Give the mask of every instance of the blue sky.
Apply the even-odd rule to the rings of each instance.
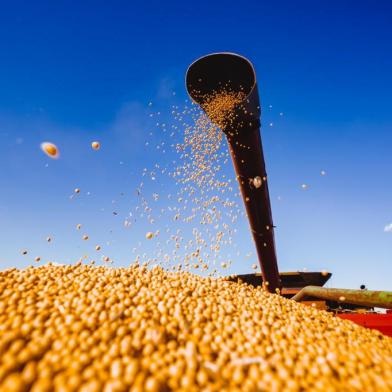
[[[357,287],[364,282],[371,289],[391,289],[392,261],[392,232],[384,232],[384,227],[392,222],[391,96],[392,86],[392,4],[388,1],[317,1],[181,2],[127,1],[39,2],[16,1],[3,4],[0,16],[0,207],[0,268],[28,266],[36,254],[47,260],[70,262],[91,251],[91,243],[82,242],[74,227],[81,222],[95,244],[109,242],[117,265],[129,264],[130,250],[149,227],[141,225],[136,232],[127,231],[111,212],[115,207],[123,216],[134,204],[134,191],[142,169],[155,163],[157,158],[145,146],[145,139],[161,140],[148,113],[159,110],[169,123],[170,106],[183,104],[185,99],[184,76],[187,66],[195,59],[210,52],[233,51],[248,57],[256,68],[262,106],[263,138],[276,232],[279,266],[282,271],[326,269],[334,273],[330,286]],[[48,159],[39,149],[40,142],[48,140],[57,143],[62,157],[56,161]],[[253,251],[246,220],[238,223],[242,255]],[[234,272],[249,272],[249,261],[235,260]],[[92,140],[100,140],[103,149],[95,153],[89,146]],[[82,189],[80,197],[69,200],[75,186]],[[170,187],[164,182],[147,189]],[[19,253],[24,247],[30,251],[27,257]],[[55,239],[49,245],[45,239],[49,234]],[[300,188],[303,183],[310,185],[306,192]]]

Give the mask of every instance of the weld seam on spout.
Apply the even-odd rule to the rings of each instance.
[[[263,234],[255,231],[256,230],[251,229],[251,232],[261,237],[263,236]]]
[[[264,236],[264,233],[260,233],[255,231],[256,230],[251,229],[251,232],[261,237]],[[277,227],[273,225],[269,226],[272,228],[276,228]]]

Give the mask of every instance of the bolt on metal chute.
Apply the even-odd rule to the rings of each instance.
[[[242,102],[235,105],[233,120],[222,128],[227,138],[231,156],[245,206],[256,248],[265,286],[271,293],[281,289],[281,283],[277,263],[272,216],[268,187],[267,176],[260,133],[260,105],[255,72],[251,63],[245,58],[239,55],[231,53],[216,53],[202,57],[189,66],[186,76],[186,87],[191,98],[205,110],[208,97],[215,93],[223,92],[227,85],[231,91],[244,93],[245,97]]]

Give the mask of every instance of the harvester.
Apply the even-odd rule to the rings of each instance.
[[[220,127],[226,136],[233,164],[245,206],[262,273],[239,275],[235,279],[256,286],[263,285],[268,291],[320,309],[333,312],[339,317],[348,319],[363,326],[376,329],[387,335],[392,336],[392,292],[367,290],[364,286],[359,290],[328,288],[323,287],[332,275],[328,272],[279,272],[276,253],[272,215],[268,186],[268,177],[266,171],[260,132],[260,118],[261,112],[255,71],[251,62],[242,56],[232,53],[215,53],[202,57],[191,64],[186,74],[186,85],[188,93],[194,102],[207,112],[208,97],[223,91],[228,85],[231,91],[245,93],[243,101],[236,104],[233,110],[235,119]],[[385,313],[376,312],[377,308],[387,309]]]

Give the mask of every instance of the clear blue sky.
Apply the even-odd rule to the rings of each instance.
[[[218,51],[233,51],[248,57],[255,64],[263,109],[263,137],[276,232],[280,270],[328,270],[335,273],[330,285],[355,288],[364,282],[369,288],[391,289],[392,263],[392,232],[384,232],[384,227],[392,222],[392,109],[392,3],[388,1],[244,1],[88,1],[79,2],[52,1],[3,2],[0,17],[0,268],[28,266],[35,255],[61,262],[70,262],[91,250],[92,243],[83,242],[74,228],[80,221],[95,243],[109,242],[118,266],[129,264],[130,250],[139,234],[125,229],[111,212],[115,207],[123,215],[130,209],[142,168],[155,163],[154,159],[144,148],[145,137],[151,130],[148,101],[165,115],[173,104],[182,104],[186,98],[184,74],[188,65],[201,55]],[[61,158],[54,162],[42,154],[38,145],[47,140],[55,142],[61,149]],[[244,220],[237,228],[245,240],[241,244],[243,254],[253,251]],[[102,151],[94,152],[88,146],[95,139],[102,141]],[[249,262],[236,261],[237,272],[249,271]],[[69,196],[77,185],[82,189],[80,197],[71,201]],[[49,235],[55,238],[50,245],[44,239]],[[30,250],[27,257],[20,254],[22,248]],[[302,182],[310,185],[306,191],[301,189]]]

